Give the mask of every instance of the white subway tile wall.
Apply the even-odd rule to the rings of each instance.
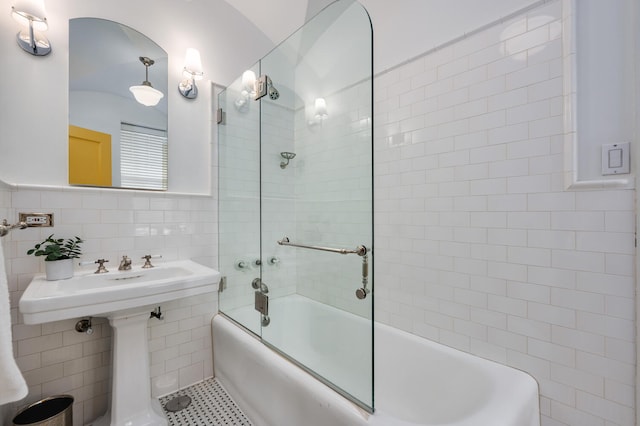
[[[26,251],[52,233],[61,237],[80,236],[84,239],[82,260],[109,259],[108,268],[117,268],[119,259],[124,255],[130,256],[139,267],[143,261],[139,258],[146,254],[159,254],[164,257],[154,262],[181,259],[191,259],[211,267],[217,267],[217,208],[215,197],[164,194],[160,193],[85,189],[0,189],[0,220],[5,217],[11,222],[16,221],[19,212],[53,212],[55,226],[51,228],[16,230],[3,239],[10,291],[14,355],[29,385],[29,395],[25,400],[5,410],[3,424],[8,424],[16,407],[56,394],[70,394],[74,396],[74,425],[83,425],[106,412],[111,389],[111,328],[106,319],[93,318],[93,335],[77,333],[74,328],[76,319],[38,325],[24,325],[17,308],[19,299],[35,272],[44,272],[43,259],[25,255]],[[130,354],[134,356],[150,356],[152,393],[156,396],[172,392],[213,375],[210,329],[210,319],[217,310],[217,293],[162,304],[164,321],[153,320],[149,322],[150,354]],[[90,269],[96,266],[92,265],[81,268]]]
[[[555,1],[386,72],[375,79],[375,227],[376,249],[376,319],[437,341],[529,372],[540,384],[542,425],[633,425],[635,368],[634,305],[634,190],[564,191],[563,156],[561,1]]]
[[[561,2],[557,0],[377,76],[374,81],[375,165],[376,320],[528,372],[540,383],[542,425],[633,426],[634,422],[635,347],[634,326],[634,190],[564,192],[563,82],[571,79],[562,73]],[[109,258],[111,268],[124,253],[134,258],[150,252],[162,254],[165,259],[192,258],[212,267],[217,265],[217,207],[214,198],[84,189],[48,190],[0,188],[0,215],[11,220],[21,211],[47,211],[56,214],[56,228],[20,230],[3,239],[10,288],[15,355],[31,389],[26,403],[57,392],[75,395],[74,422],[78,426],[103,413],[107,407],[111,369],[111,330],[106,320],[94,319],[94,335],[76,334],[73,320],[33,326],[24,325],[16,308],[19,299],[35,271],[43,270],[42,260],[26,256],[26,250],[52,232],[62,236],[79,235],[86,239],[83,260]],[[149,322],[149,344],[154,396],[168,393],[212,375],[210,319],[216,309],[216,294],[162,305],[166,320]],[[255,186],[250,185],[257,155],[235,152],[219,161],[244,161],[247,173],[229,181],[230,208],[239,227],[229,229],[222,219],[223,231],[240,237],[258,213],[245,207],[255,204]],[[286,171],[277,168],[279,148],[273,145],[271,187],[274,208],[266,212],[269,223],[277,223],[277,203],[289,203],[290,177],[305,165],[298,158]],[[247,253],[248,241],[238,240],[220,268],[244,277],[247,273],[233,270],[232,262],[241,257],[251,261],[256,253]],[[349,307],[345,293],[320,293],[304,285],[299,289],[311,296]],[[302,221],[289,235],[322,237],[310,222]],[[292,130],[290,122],[277,122],[272,128],[273,137]],[[231,137],[249,143],[255,129],[246,128]],[[297,256],[275,248],[285,265]],[[317,206],[311,203],[304,213],[312,217]],[[289,281],[280,290],[285,294],[293,290]],[[273,229],[269,239],[282,237]],[[361,116],[353,119],[355,133]]]

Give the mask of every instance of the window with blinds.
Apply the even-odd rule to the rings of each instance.
[[[121,187],[161,190],[167,190],[168,186],[167,170],[168,166],[167,131],[156,129],[124,123],[121,123],[120,144],[120,155]]]

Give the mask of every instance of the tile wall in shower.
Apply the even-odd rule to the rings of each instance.
[[[634,425],[635,340],[634,335],[634,190],[565,191],[564,180],[562,2],[552,1],[539,8],[461,40],[379,75],[375,81],[375,161],[376,319],[445,344],[528,371],[540,383],[543,425]]]

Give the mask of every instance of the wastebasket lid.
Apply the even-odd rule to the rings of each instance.
[[[51,419],[64,411],[73,404],[74,398],[70,395],[58,395],[46,398],[36,402],[28,406],[22,410],[14,417],[13,422],[16,425],[29,425]]]

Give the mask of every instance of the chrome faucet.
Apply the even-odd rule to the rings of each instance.
[[[128,258],[125,254],[122,259],[118,268],[118,270],[122,271],[125,270],[131,270],[131,266],[132,262],[130,258]]]

